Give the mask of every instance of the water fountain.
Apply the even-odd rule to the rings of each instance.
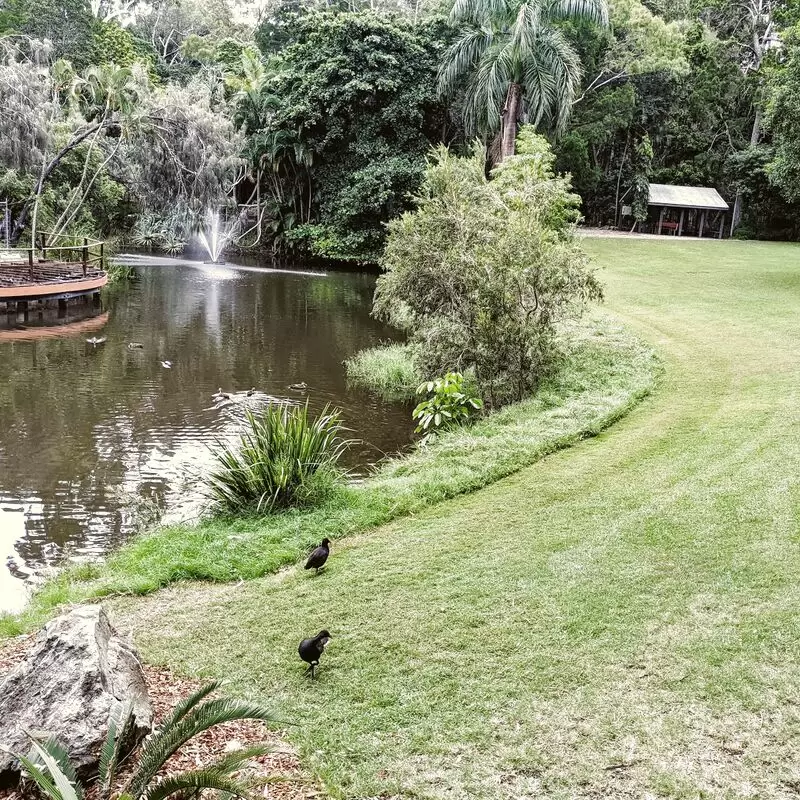
[[[230,242],[234,235],[239,223],[238,217],[227,230],[221,230],[220,223],[220,216],[218,212],[209,211],[207,215],[207,229],[198,232],[198,238],[208,254],[209,258],[205,263],[214,264],[225,264],[224,260],[221,260],[226,245]]]

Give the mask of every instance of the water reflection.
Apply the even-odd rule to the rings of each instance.
[[[389,338],[391,333],[368,316],[375,278],[367,275],[338,274],[322,275],[237,270],[228,267],[173,265],[141,268],[139,281],[130,289],[109,294],[94,318],[74,329],[67,323],[56,337],[51,320],[29,320],[22,331],[16,318],[0,334],[0,609],[18,606],[23,596],[20,583],[30,572],[65,557],[76,558],[99,555],[128,536],[135,522],[132,508],[166,507],[168,517],[197,513],[196,475],[209,461],[207,442],[232,433],[239,411],[233,405],[213,402],[215,390],[243,390],[253,387],[269,395],[305,400],[287,386],[306,381],[311,408],[318,409],[330,401],[342,408],[347,426],[364,442],[349,453],[350,465],[357,469],[406,445],[411,435],[407,409],[346,388],[342,361],[356,350]],[[95,347],[85,340],[94,334],[108,339]],[[128,348],[130,341],[143,344],[141,350]],[[161,360],[172,361],[173,369],[163,369]]]

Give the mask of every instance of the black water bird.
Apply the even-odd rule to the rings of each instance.
[[[327,537],[322,540],[321,544],[314,549],[309,556],[305,566],[306,570],[314,568],[317,574],[325,564],[330,554],[330,541]]]
[[[251,397],[255,394],[256,390],[255,387],[253,387],[247,391],[246,394],[247,397]]]
[[[299,643],[298,651],[300,658],[310,666],[306,671],[306,674],[310,671],[312,680],[314,677],[314,668],[319,665],[320,659],[331,638],[330,634],[327,630],[323,630],[314,637],[304,639]]]

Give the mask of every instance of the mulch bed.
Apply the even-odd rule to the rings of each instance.
[[[219,725],[187,742],[167,763],[165,774],[191,769],[197,769],[212,762],[229,750],[266,744],[272,751],[251,761],[238,777],[264,784],[253,790],[255,795],[272,800],[307,800],[324,797],[314,780],[304,773],[295,752],[278,731],[270,730],[264,722],[243,720]],[[143,665],[143,671],[153,709],[155,724],[159,723],[178,701],[200,688],[203,683],[177,676],[168,669]],[[26,658],[27,653],[33,643],[34,636],[24,636],[0,645],[0,680]],[[7,800],[30,800],[31,796],[29,792],[0,790],[0,798]],[[86,794],[87,800],[97,800],[97,791],[90,789]],[[124,769],[120,777],[120,788],[125,783]]]

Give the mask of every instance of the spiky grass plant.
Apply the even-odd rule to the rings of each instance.
[[[217,466],[207,479],[207,494],[217,512],[222,514],[267,513],[280,509],[312,504],[342,476],[337,462],[352,442],[342,437],[344,430],[338,410],[327,405],[317,417],[311,417],[307,404],[299,407],[272,403],[262,412],[245,411],[245,426],[238,442],[234,446],[219,441],[214,450]]]
[[[269,752],[267,748],[260,746],[236,750],[225,755],[203,768],[165,775],[159,775],[169,759],[187,742],[195,736],[221,723],[245,719],[271,721],[273,716],[265,709],[254,703],[226,698],[205,699],[221,685],[213,681],[179,703],[154,734],[147,739],[138,755],[132,774],[119,794],[114,793],[115,779],[132,731],[133,716],[129,707],[110,719],[108,733],[100,755],[99,778],[99,797],[103,800],[159,800],[196,797],[204,790],[212,790],[226,797],[250,797],[250,788],[233,775],[249,760]],[[41,743],[32,736],[32,752],[27,756],[17,756],[28,776],[47,800],[83,800],[85,792],[65,751],[53,738]]]

